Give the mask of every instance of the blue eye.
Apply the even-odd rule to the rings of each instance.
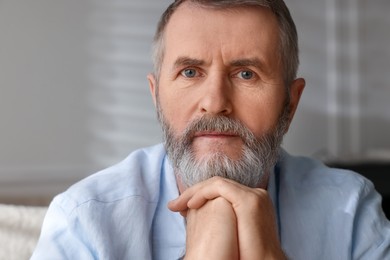
[[[240,77],[247,80],[251,79],[253,76],[253,72],[249,71],[241,71],[239,74]]]
[[[182,71],[181,74],[186,77],[188,78],[192,78],[196,76],[197,73],[195,69],[186,69]]]

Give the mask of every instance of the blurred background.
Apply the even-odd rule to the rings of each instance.
[[[151,71],[150,47],[157,21],[162,12],[171,1],[165,0],[61,0],[0,0],[0,203],[47,204],[55,194],[63,191],[73,183],[101,169],[118,162],[133,150],[160,142],[161,136],[146,78],[147,73]],[[306,78],[307,85],[290,131],[284,140],[284,146],[290,153],[315,157],[331,165],[355,169],[370,178],[385,197],[389,196],[390,174],[390,49],[390,2],[386,0],[325,0],[321,1],[305,0],[286,0],[297,25],[300,39],[301,59],[300,76]]]

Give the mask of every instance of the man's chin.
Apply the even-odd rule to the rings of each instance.
[[[220,145],[218,146],[214,146],[194,147],[193,150],[194,157],[196,161],[212,160],[218,158],[227,158],[233,161],[237,161],[241,159],[242,159],[242,147],[230,146],[224,146]]]
[[[223,136],[221,137],[198,137],[194,138],[191,144],[191,149],[196,152],[196,157],[199,158],[204,155],[208,156],[218,155],[224,155],[232,159],[232,160],[236,160],[240,158],[242,154],[243,146],[244,145],[242,139],[238,136]]]
[[[232,152],[217,150],[211,149],[211,150],[204,152],[196,152],[194,158],[197,162],[201,162],[203,163],[207,162],[211,162],[219,160],[228,160],[234,162],[238,161],[242,158],[242,154],[237,154],[237,151]]]

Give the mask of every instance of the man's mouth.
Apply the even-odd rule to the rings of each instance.
[[[196,132],[193,137],[195,138],[199,137],[212,138],[224,138],[239,137],[237,134],[228,132],[209,131],[203,131],[201,132]]]

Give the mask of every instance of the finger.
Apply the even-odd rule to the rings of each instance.
[[[248,193],[257,192],[256,190],[261,190],[259,189],[252,189],[229,179],[224,178],[220,177],[214,177],[207,180],[197,184],[187,189],[176,199],[168,203],[168,207],[173,211],[181,211],[189,209],[187,208],[197,209],[203,206],[208,200],[211,200],[221,196],[231,203],[233,207],[238,207],[241,202],[245,201],[245,197]]]
[[[233,205],[240,201],[249,190],[249,188],[245,186],[231,180],[219,177],[215,177],[208,180],[200,187],[197,190],[191,197],[187,203],[187,207],[196,209],[202,206],[209,200],[214,199],[218,197],[222,197],[224,198]]]
[[[180,211],[187,210],[188,208],[187,204],[194,194],[200,190],[204,184],[204,182],[200,182],[202,183],[195,184],[195,185],[191,187],[186,189],[179,197],[169,202],[168,203],[168,208],[173,211],[177,212]]]
[[[173,200],[168,202],[167,206],[171,211],[178,212],[185,211],[189,209],[188,205],[187,205],[189,200],[191,199],[191,195],[189,194],[185,194],[189,196],[181,195],[177,198]]]
[[[181,211],[179,212],[181,216],[186,217],[187,217],[188,211],[189,210],[184,210],[186,211]]]

